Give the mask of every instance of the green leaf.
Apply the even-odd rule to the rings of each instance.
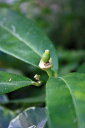
[[[11,121],[8,128],[44,128],[45,124],[46,124],[47,120],[45,109],[46,108],[37,108],[33,107],[31,108],[30,108],[26,110],[22,113],[17,116],[16,118]]]
[[[8,109],[1,107],[0,108],[0,128],[8,128],[9,123],[14,117],[14,113],[13,112],[8,110]]]
[[[0,96],[0,104],[4,104],[13,103],[24,104],[28,104],[30,106],[34,105],[39,104],[39,105],[45,103],[45,97],[43,96],[36,96],[38,97],[34,97],[30,98],[32,97],[20,99],[8,100],[1,101],[2,96],[1,98]]]
[[[10,5],[6,3],[2,2],[0,2],[0,7],[3,8],[10,8]]]
[[[56,49],[55,51],[54,47],[51,42],[44,33],[39,29],[36,26],[31,20],[27,19],[21,15],[16,13],[16,12],[10,10],[4,9],[0,9],[0,50],[19,59],[25,62],[33,65],[34,66],[38,67],[38,66],[40,59],[41,56],[46,49],[50,50],[53,61],[54,69],[57,70],[58,66],[57,62]]]
[[[47,107],[48,119],[49,127],[52,128],[57,128],[55,127],[62,128],[85,128],[85,74],[77,73],[73,73],[62,76],[56,79],[57,78],[50,78],[47,83],[46,88],[47,86],[46,91],[47,95],[46,97]]]
[[[32,80],[23,76],[17,75],[10,73],[0,71],[0,94],[4,94],[18,89],[32,84]]]

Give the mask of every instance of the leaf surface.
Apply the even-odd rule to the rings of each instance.
[[[37,27],[30,19],[27,19],[21,15],[16,13],[16,12],[10,10],[4,9],[0,9],[0,50],[19,59],[25,62],[33,65],[34,66],[38,67],[39,62],[42,54],[43,54],[44,50],[49,49],[51,51],[51,55],[53,60],[54,70],[57,70],[58,66],[57,58],[55,49],[51,42],[44,33],[39,29]]]
[[[37,108],[33,107],[31,108],[30,108],[26,110],[22,113],[17,116],[16,118],[11,121],[8,128],[44,128],[45,124],[46,124],[47,120],[45,109],[46,108]]]
[[[3,94],[13,91],[18,89],[32,84],[32,80],[23,76],[19,75],[16,75],[11,73],[0,71],[0,95]]]
[[[60,77],[56,79],[57,78],[50,78],[47,83],[46,89],[47,97],[46,95],[47,108],[49,127],[52,128],[85,128],[85,74],[77,73],[72,73]]]

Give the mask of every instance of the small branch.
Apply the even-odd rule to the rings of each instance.
[[[42,82],[40,81],[36,81],[38,82],[33,81],[32,84],[32,85],[37,86],[41,86],[42,84]]]
[[[52,58],[50,56],[50,51],[49,50],[45,50],[45,51],[42,56],[40,61],[39,66],[42,70],[46,71],[49,77],[53,77],[51,76],[57,77],[58,76],[57,73],[55,73],[52,69],[53,65],[52,64]]]

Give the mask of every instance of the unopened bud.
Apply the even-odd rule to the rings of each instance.
[[[42,58],[41,58],[44,63],[45,63],[49,62],[50,58],[50,51],[49,50],[45,50],[44,54],[43,52]]]
[[[40,79],[40,75],[36,74],[34,77],[35,79],[39,81]]]

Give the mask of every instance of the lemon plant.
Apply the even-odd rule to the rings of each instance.
[[[0,95],[11,92],[23,87],[30,86],[42,86],[45,84],[46,88],[45,107],[44,109],[40,108],[34,108],[25,110],[25,112],[21,114],[10,123],[9,128],[13,127],[14,128],[18,127],[21,128],[74,128],[85,128],[85,74],[83,73],[71,73],[63,75],[58,75],[58,59],[57,57],[55,48],[50,40],[30,19],[27,19],[20,14],[17,13],[11,10],[4,9],[0,9],[0,51],[1,51],[18,59],[26,63],[31,65],[35,68],[40,69],[42,73],[46,72],[48,77],[48,79],[44,81],[40,75],[40,74],[35,73],[38,74],[34,76],[35,80],[22,75],[19,75],[2,71],[0,71]]]

